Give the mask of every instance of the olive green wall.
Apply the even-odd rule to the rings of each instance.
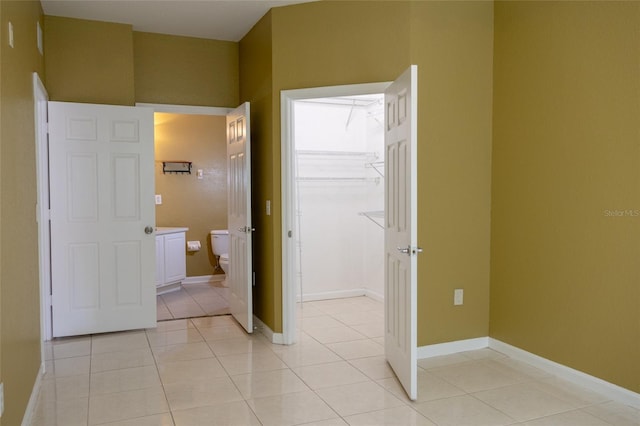
[[[418,139],[418,240],[424,251],[418,258],[418,342],[420,346],[488,335],[489,296],[492,114],[493,66],[493,2],[414,2],[411,6],[411,62],[418,65],[419,110]],[[453,293],[456,288],[464,288],[464,306],[453,306]]]
[[[497,2],[495,6],[495,45],[491,279],[491,337],[640,393],[640,186],[640,2]]]
[[[254,183],[254,217],[258,216],[261,254],[255,258],[258,284],[265,306],[257,310],[261,319],[275,331],[282,331],[281,258],[281,212],[274,209],[268,218],[261,209],[268,198],[274,207],[281,204],[280,177],[280,91],[289,89],[386,81],[394,80],[412,63],[418,64],[420,76],[418,161],[421,166],[419,173],[419,240],[427,253],[419,258],[419,345],[483,336],[488,334],[489,240],[493,16],[492,2],[341,2],[325,1],[272,9],[269,19],[272,36],[272,112],[267,108],[253,104],[253,115],[272,115],[269,123],[252,123],[254,132],[259,132],[264,139],[253,139],[268,155],[261,157],[261,180]],[[268,34],[266,30],[260,38],[251,33],[241,41],[241,76],[241,100],[251,100],[254,91],[245,89],[245,82],[259,77],[260,69],[246,71],[242,59],[249,50],[256,51]],[[465,306],[453,308],[453,288],[466,289]],[[272,126],[271,134],[264,136],[265,126]]]
[[[68,18],[45,16],[45,62],[47,74],[45,83],[51,100],[73,102],[130,105],[135,104],[134,87],[134,66],[132,26],[128,25]]]
[[[4,385],[4,411],[1,424],[10,425],[20,424],[40,366],[40,315],[38,269],[37,228],[35,212],[36,194],[35,143],[32,73],[37,71],[42,77],[44,69],[43,59],[36,48],[36,22],[42,23],[42,10],[39,1],[0,1],[1,30],[2,34],[0,85],[1,90],[0,107],[2,111],[0,125],[0,236],[0,301],[0,379]],[[15,47],[11,49],[6,41],[8,21],[13,23]]]
[[[226,118],[222,116],[194,115],[155,113],[155,192],[162,195],[163,204],[156,206],[156,226],[173,226],[188,227],[187,240],[199,240],[203,249],[197,252],[189,252],[186,257],[187,277],[213,275],[216,262],[211,250],[210,233],[211,229],[227,229],[227,177],[226,154]],[[192,174],[162,174],[162,162],[171,160],[193,161]],[[203,179],[197,179],[196,173],[198,169],[203,169]]]
[[[238,103],[238,82],[239,78],[238,61],[238,43],[226,41],[211,40],[150,33],[133,32],[135,64],[135,96],[136,102],[227,107],[236,107]]]
[[[272,200],[272,214],[276,214],[279,209],[273,198],[274,177],[273,172],[274,147],[272,141],[272,109],[274,96],[272,92],[272,11],[265,15],[239,43],[240,77],[240,102],[249,101],[251,114],[252,166],[252,224],[258,231],[252,234],[254,267],[256,282],[253,294],[254,312],[258,317],[267,321],[269,326],[273,329],[276,316],[281,317],[281,309],[277,311],[278,301],[282,297],[274,285],[274,274],[278,272],[275,263],[276,256],[273,246],[274,239],[272,221],[273,216],[266,216],[262,207],[267,199]]]
[[[131,25],[49,16],[45,16],[45,35],[46,85],[51,99],[58,101],[129,105],[137,102],[150,103],[227,107],[237,107],[239,87],[238,43],[168,35],[134,32]]]

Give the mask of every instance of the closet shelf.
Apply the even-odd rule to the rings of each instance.
[[[384,221],[384,211],[367,211],[363,212],[359,212],[358,215],[363,216],[370,220],[378,226],[383,229],[384,229],[384,227],[383,223],[380,223],[380,220]]]
[[[377,154],[375,152],[359,151],[331,151],[309,150],[296,150],[295,153],[296,155],[305,156],[320,156],[343,157],[364,157],[377,158]]]
[[[364,177],[334,177],[331,176],[327,177],[297,177],[295,181],[304,182],[310,182],[314,181],[319,182],[372,182],[379,183],[380,179],[379,177],[370,178]]]
[[[372,168],[382,177],[384,177],[384,161],[378,161],[374,162],[366,163],[365,166],[367,168]]]

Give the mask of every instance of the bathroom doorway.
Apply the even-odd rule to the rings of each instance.
[[[292,343],[299,339],[293,326],[323,343],[341,342],[341,338],[383,341],[384,247],[384,99],[383,93],[387,83],[285,91],[282,95],[283,116],[283,229],[287,232],[283,240],[283,343]],[[382,353],[381,344],[375,351]]]
[[[178,250],[186,258],[182,278],[177,275],[165,282],[158,282],[157,309],[157,321],[174,319],[229,314],[228,289],[224,284],[224,276],[220,268],[216,268],[217,262],[211,247],[210,232],[215,229],[227,229],[226,148],[226,109],[197,107],[171,108],[167,112],[160,106],[154,106],[155,138],[155,193],[160,196],[156,201],[156,226],[164,228],[188,228],[181,244],[183,248]],[[179,173],[164,172],[163,163],[178,160],[191,162],[191,172]],[[186,241],[198,242],[194,250],[186,250]]]

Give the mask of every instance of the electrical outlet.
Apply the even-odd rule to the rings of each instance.
[[[455,289],[454,292],[454,306],[463,305],[463,289]]]
[[[156,194],[155,197],[155,204],[157,205],[161,205],[162,203],[162,198],[161,194]]]
[[[197,178],[198,180],[202,180],[203,178],[203,169],[197,169],[197,174],[196,172]]]

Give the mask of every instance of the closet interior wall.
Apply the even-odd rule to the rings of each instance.
[[[295,101],[294,106],[295,127],[294,136],[296,157],[296,215],[297,295],[299,300],[316,300],[367,295],[381,300],[383,296],[384,276],[384,234],[383,230],[384,182],[384,139],[383,126],[384,116],[382,95],[362,96]]]

